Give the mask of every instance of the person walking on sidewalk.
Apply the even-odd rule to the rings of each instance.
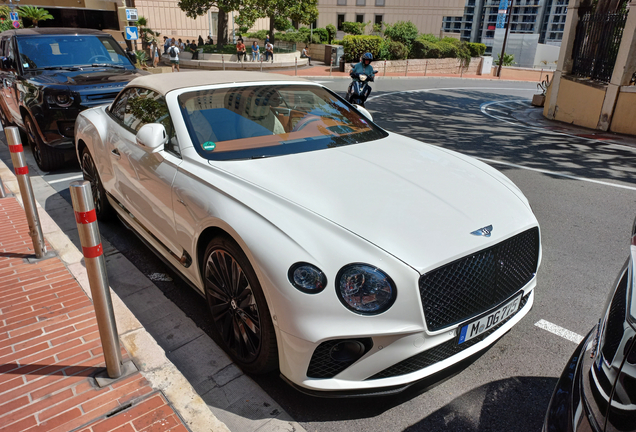
[[[308,46],[306,44],[301,53],[301,58],[307,58],[308,60],[308,65],[311,66],[311,57],[309,54]]]
[[[171,47],[169,48],[168,53],[170,58],[170,62],[172,67],[172,72],[174,72],[176,67],[177,72],[180,72],[179,63],[179,54],[180,50],[179,49],[176,45],[177,44],[173,42]]]
[[[151,49],[151,53],[153,65],[154,68],[158,67],[159,62],[160,58],[159,49],[156,41],[153,41],[152,44]]]
[[[252,60],[253,62],[261,60],[260,59],[259,46],[256,41],[253,41],[252,47]]]
[[[170,48],[171,40],[166,36],[163,37],[164,41],[163,45],[164,47],[164,54],[167,54],[168,52],[169,46]]]

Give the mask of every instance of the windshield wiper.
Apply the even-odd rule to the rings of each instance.
[[[65,70],[76,71],[81,70],[81,68],[76,66],[46,66],[48,67],[39,68],[37,69],[52,70]]]
[[[121,65],[112,64],[102,63],[94,63],[89,66],[91,67],[108,67],[120,69],[125,69],[125,67]]]

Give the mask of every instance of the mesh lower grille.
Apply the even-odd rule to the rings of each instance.
[[[537,269],[540,245],[538,228],[535,227],[491,247],[445,265],[422,276],[419,281],[419,288],[427,326],[430,331],[436,331],[459,323],[490,309],[518,291],[532,279]]]
[[[498,324],[488,331],[461,344],[458,344],[458,339],[454,338],[437,346],[402,361],[366,379],[368,380],[386,378],[408,374],[425,368],[448,358],[482,341],[511,319],[516,313]],[[530,293],[521,298],[519,310],[521,310],[527,303]]]
[[[331,378],[343,371],[354,363],[363,355],[350,361],[337,361],[332,358],[331,353],[334,346],[341,342],[346,341],[343,339],[337,339],[323,342],[317,347],[312,356],[307,372],[307,376],[311,378]],[[372,338],[363,338],[361,339],[354,339],[364,345],[366,353],[373,345]]]

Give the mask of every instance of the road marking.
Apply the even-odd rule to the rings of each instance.
[[[536,326],[572,342],[579,344],[585,337],[561,327],[557,325],[542,319],[534,324]]]
[[[636,191],[636,187],[624,185],[603,181],[580,177],[570,175],[551,171],[537,168],[528,167],[521,165],[490,159],[474,156],[478,159],[488,163],[499,164],[521,169],[533,171],[545,174],[567,178],[579,181],[583,181],[588,182],[619,188],[631,190]]]
[[[77,175],[69,177],[47,181],[47,183],[52,184],[59,183],[67,181],[74,180],[82,179],[83,177],[82,173],[81,175]],[[46,182],[46,178],[44,176],[44,178]]]

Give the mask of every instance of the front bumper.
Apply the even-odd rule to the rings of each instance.
[[[587,417],[584,413],[585,409],[580,391],[581,385],[580,381],[583,356],[586,355],[594,342],[594,337],[596,333],[596,325],[578,346],[572,355],[558,381],[549,403],[542,431],[545,432],[573,432],[576,430],[594,430]],[[580,406],[583,410],[578,409]]]
[[[371,348],[358,360],[331,378],[312,378],[307,375],[312,356],[320,344],[306,341],[283,332],[278,332],[282,350],[281,363],[281,375],[299,391],[316,396],[333,397],[364,396],[377,396],[398,393],[423,380],[432,380],[445,374],[454,366],[478,354],[493,344],[506,333],[530,311],[533,305],[536,277],[524,288],[522,305],[517,312],[470,344],[466,343],[466,347],[457,348],[459,330],[466,322],[433,335],[422,331],[402,333],[395,332],[371,337],[373,343]]]

